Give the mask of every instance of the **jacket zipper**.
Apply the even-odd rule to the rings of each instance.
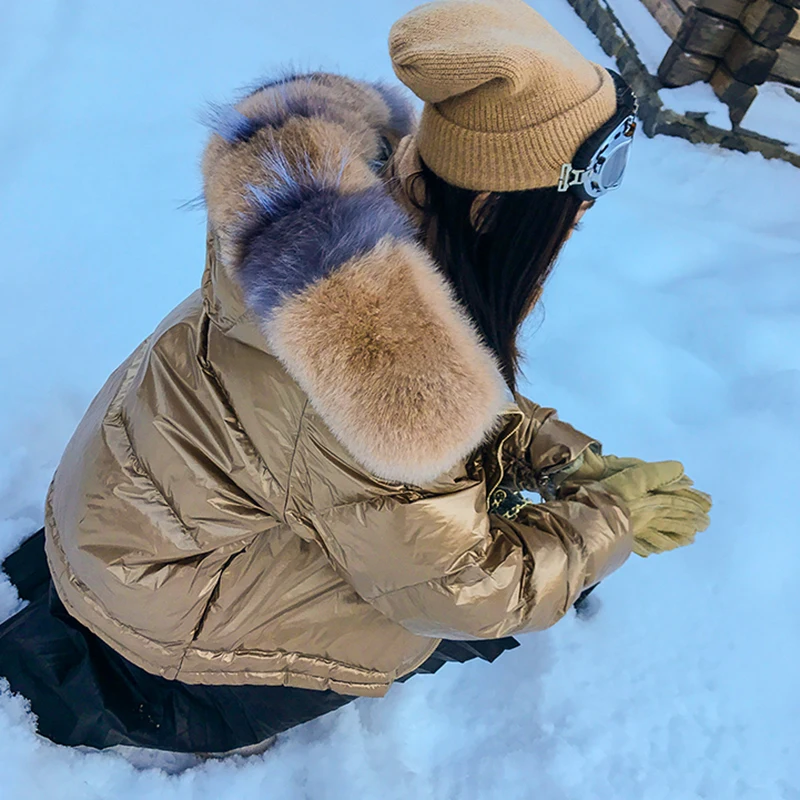
[[[551,501],[556,499],[556,487],[553,481],[556,475],[569,467],[576,459],[570,462],[543,469],[534,473],[536,482],[536,490],[545,501]],[[517,423],[499,442],[494,452],[499,470],[499,476],[487,493],[487,500],[502,483],[505,473],[502,457],[502,450],[507,440],[517,433],[525,419],[523,411],[512,411],[520,417]]]
[[[491,488],[487,491],[487,498],[491,496],[495,489],[502,484],[504,477],[504,468],[502,458],[502,450],[505,442],[517,432],[524,422],[525,417],[523,412],[519,411],[513,411],[519,418],[517,423],[499,442],[494,452],[497,462],[499,470],[499,476]]]

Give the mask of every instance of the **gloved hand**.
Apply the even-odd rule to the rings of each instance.
[[[591,450],[586,450],[582,466],[568,478],[567,484],[576,483],[597,482],[607,491],[620,498],[629,511],[634,539],[634,552],[643,557],[693,543],[696,532],[705,530],[709,526],[710,496],[693,488],[693,482],[685,475],[682,464],[676,461],[646,462],[636,459],[621,459],[614,456],[599,456]]]
[[[624,470],[632,466],[647,463],[640,459],[632,458],[622,458],[612,455],[598,455],[593,449],[589,448],[584,451],[581,457],[580,466],[570,475],[570,479],[578,482],[599,481]]]

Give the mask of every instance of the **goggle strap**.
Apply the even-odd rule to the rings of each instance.
[[[567,192],[570,187],[583,184],[587,170],[575,170],[569,162],[562,165],[558,187],[558,192]]]

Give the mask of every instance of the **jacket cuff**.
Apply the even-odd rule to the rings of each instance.
[[[507,462],[505,472],[516,490],[536,491],[546,500],[556,499],[558,488],[567,477],[581,466],[584,452],[590,447],[599,454],[602,448],[600,443],[559,419],[554,409],[539,406],[521,395],[516,395],[514,400],[526,419],[519,428],[512,444],[506,451]]]
[[[532,441],[529,451],[529,458],[536,483],[536,490],[547,500],[555,499],[559,487],[568,476],[580,468],[583,461],[583,455],[589,447],[599,453],[602,445],[596,440],[582,433],[567,423],[560,421],[554,413],[541,426]]]

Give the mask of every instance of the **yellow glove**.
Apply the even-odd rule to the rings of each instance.
[[[685,475],[682,464],[676,461],[646,462],[636,459],[620,459],[614,456],[599,456],[587,450],[582,466],[568,478],[569,482],[597,482],[607,491],[619,497],[629,510],[634,538],[634,552],[643,557],[693,543],[696,533],[708,527],[711,498],[706,494],[692,488],[693,482]]]
[[[582,453],[580,467],[569,475],[569,480],[579,482],[600,481],[629,467],[646,463],[640,459],[630,458],[619,458],[613,455],[603,456],[599,455],[589,448]]]

